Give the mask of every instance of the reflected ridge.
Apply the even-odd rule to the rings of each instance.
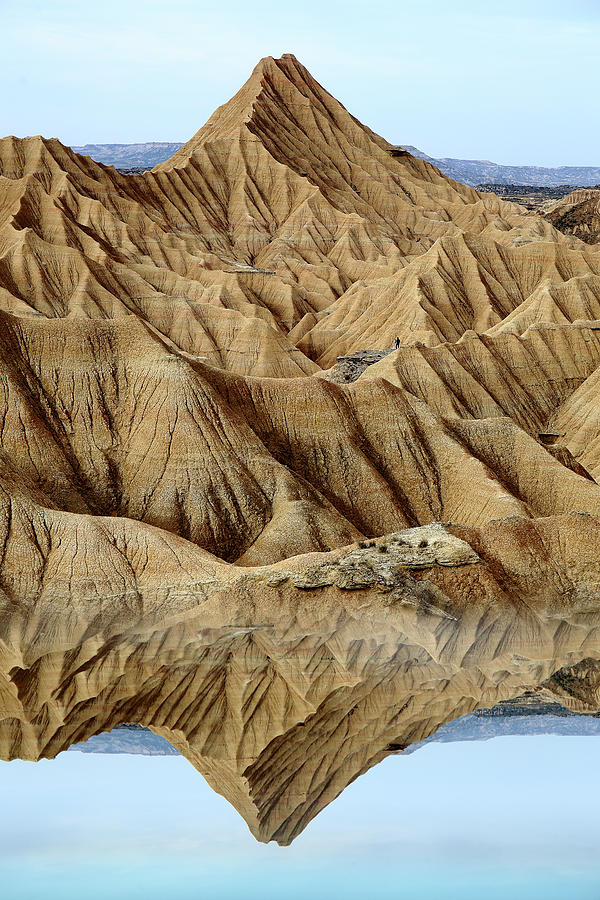
[[[398,532],[364,546],[354,545],[325,554],[308,554],[269,566],[244,569],[217,561],[183,541],[158,542],[143,556],[136,542],[115,543],[112,577],[101,559],[78,547],[66,555],[62,540],[51,532],[45,558],[64,594],[36,598],[26,611],[5,597],[2,608],[2,717],[0,721],[0,751],[3,759],[52,757],[71,745],[124,723],[138,723],[167,739],[239,811],[258,840],[289,844],[350,782],[389,755],[431,737],[444,723],[533,691],[537,702],[555,702],[578,713],[598,713],[600,639],[597,595],[600,522],[587,514],[531,521],[514,517],[474,530],[439,524]],[[23,566],[23,542],[30,533],[17,512],[5,549],[2,575],[21,593],[32,573]],[[126,568],[138,579],[134,603],[121,577],[121,591],[93,597],[76,572],[81,553],[86,555],[86,585],[98,578],[104,585]]]

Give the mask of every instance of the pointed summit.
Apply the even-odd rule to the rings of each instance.
[[[215,141],[239,136],[241,129],[247,129],[259,137],[263,137],[263,132],[276,129],[287,131],[293,126],[300,127],[304,132],[306,125],[313,131],[315,124],[312,109],[323,115],[336,118],[344,116],[351,122],[356,122],[339,102],[319,84],[293,54],[287,53],[277,59],[269,56],[260,60],[243,86],[229,101],[217,108],[205,124],[181,149],[168,160],[156,166],[154,172],[183,167],[197,149]]]
[[[266,80],[280,79],[284,78],[291,82],[300,92],[306,95],[310,91],[318,91],[334,99],[314,78],[306,67],[292,53],[285,53],[279,59],[269,56],[260,60],[255,67],[252,74],[264,76]]]

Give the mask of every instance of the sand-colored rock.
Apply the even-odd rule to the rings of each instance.
[[[600,488],[562,447],[546,445],[538,434],[566,399],[582,390],[586,373],[594,370],[598,347],[594,330],[566,329],[578,339],[563,362],[564,374],[539,392],[535,386],[552,353],[541,340],[539,368],[519,362],[535,341],[519,337],[488,339],[487,346],[502,342],[497,357],[477,339],[465,346],[463,374],[468,363],[474,374],[463,379],[465,399],[478,376],[480,401],[475,393],[454,409],[447,396],[454,370],[450,348],[394,353],[369,368],[357,382],[343,387],[320,378],[260,379],[229,375],[171,350],[137,316],[100,321],[15,318],[4,314],[0,339],[0,445],[14,473],[44,495],[43,504],[72,512],[122,516],[165,529],[228,561],[255,565],[420,525],[447,520],[474,526],[504,515],[549,515],[577,509],[595,513],[600,500]],[[447,381],[421,376],[426,354]],[[506,375],[505,393],[488,360],[498,360],[498,370]],[[514,366],[502,345],[514,343]],[[448,376],[433,357],[437,353],[452,372]],[[384,365],[389,377],[369,377]]]
[[[600,242],[600,186],[595,188],[581,188],[554,202],[547,202],[542,208],[544,216],[557,228],[565,233],[573,235],[590,244],[596,244]]]
[[[469,327],[481,332],[501,322],[543,287],[568,285],[571,309],[560,309],[569,322],[579,314],[582,290],[595,295],[583,305],[597,308],[599,257],[518,206],[451,181],[427,162],[402,153],[357,121],[289,54],[279,60],[263,59],[237,95],[220,109],[181,150],[151,173],[128,176],[74,153],[54,139],[9,137],[0,141],[0,307],[17,315],[102,318],[135,314],[180,349],[235,373],[274,377],[304,376],[354,350],[389,346],[397,332],[405,342],[455,340]]]
[[[248,81],[171,160],[142,175],[126,176],[42,137],[0,140],[0,756],[6,759],[51,757],[76,742],[125,722],[147,725],[173,743],[242,814],[257,838],[287,843],[351,781],[385,756],[430,735],[445,721],[540,688],[584,713],[598,711],[600,543],[600,406],[600,252],[517,206],[453,182],[426,162],[399,151],[353,118],[293,57],[262,60]]]

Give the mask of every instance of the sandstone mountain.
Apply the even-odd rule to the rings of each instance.
[[[252,565],[444,518],[475,525],[508,513],[532,516],[596,509],[600,490],[592,478],[600,462],[594,442],[594,386],[599,358],[600,253],[517,206],[450,181],[425,162],[401,153],[359,123],[291,57],[262,60],[246,83],[172,159],[147,175],[125,176],[41,138],[0,140],[0,289],[2,360],[1,445],[17,475],[43,493],[45,503],[71,512],[128,516],[184,537],[226,560]],[[397,336],[403,344],[350,386],[334,384],[336,357],[389,347]]]
[[[598,277],[597,257],[589,259],[580,245],[518,207],[450,181],[426,163],[397,150],[356,121],[291,57],[260,62],[246,85],[182,149],[151,173],[130,177],[75,154],[53,139],[0,140],[0,308],[20,316],[114,318],[133,313],[179,349],[238,374],[293,376],[311,374],[338,354],[393,339],[399,330],[404,340],[456,340],[469,326],[483,332],[504,319],[546,282],[578,288],[573,276]],[[402,300],[389,309],[389,296]]]
[[[600,251],[519,206],[451,181],[431,165],[389,144],[355,119],[290,55],[260,62],[245,85],[167,162],[142,175],[124,175],[45,138],[0,139],[0,754],[3,758],[51,756],[80,740],[123,723],[147,724],[181,750],[243,814],[257,837],[288,842],[351,780],[394,749],[421,740],[447,720],[543,686],[566,705],[597,712],[600,508]]]

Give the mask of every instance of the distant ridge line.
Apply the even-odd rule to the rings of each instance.
[[[173,155],[183,146],[183,142],[148,142],[144,143],[124,144],[89,144],[71,147],[78,154],[89,156],[97,162],[107,165],[112,165],[118,168],[142,167],[151,168],[168,159]]]
[[[484,160],[467,160],[452,158],[433,158],[412,145],[397,145],[414,156],[425,160],[439,168],[442,173],[469,186],[476,187],[481,184],[525,185],[554,187],[565,186],[592,186],[600,183],[600,167],[563,166],[554,168],[535,166],[507,166]],[[98,162],[118,168],[143,167],[151,168],[167,160],[183,146],[183,142],[148,142],[128,144],[89,144],[71,147],[76,153],[89,156]]]
[[[567,185],[574,186],[592,186],[600,182],[600,167],[570,166],[551,167],[531,166],[511,166],[498,164],[487,160],[467,160],[452,158],[433,158],[412,145],[399,145],[408,151],[411,155],[423,159],[439,168],[442,173],[468,186],[475,187],[481,184],[495,184],[558,187]]]

